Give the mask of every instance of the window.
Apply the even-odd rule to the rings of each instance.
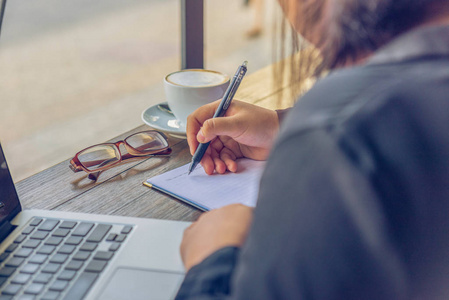
[[[164,100],[162,78],[168,73],[179,69],[181,65],[180,32],[180,0],[99,0],[95,1],[79,0],[66,1],[44,0],[24,3],[10,0],[6,5],[0,45],[0,136],[15,182],[71,157],[78,151],[90,145],[103,142],[142,124],[140,117],[143,110]],[[249,73],[271,63],[269,27],[259,38],[248,39],[244,33],[251,26],[252,12],[241,0],[229,1],[205,1],[205,67],[232,75],[238,65],[245,59],[249,61]]]

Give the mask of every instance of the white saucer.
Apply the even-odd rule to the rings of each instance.
[[[141,117],[144,123],[156,129],[167,133],[176,137],[186,138],[186,129],[185,125],[181,124],[174,116],[174,115],[160,108],[159,109],[159,105],[168,103],[164,102],[150,107],[143,112]]]

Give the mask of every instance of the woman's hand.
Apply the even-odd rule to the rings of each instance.
[[[224,117],[216,118],[212,118],[221,100],[218,100],[214,102],[201,107],[195,111],[188,117],[187,124],[187,139],[192,156],[200,143],[204,143],[212,141],[201,161],[201,164],[208,175],[212,174],[214,170],[220,173],[224,173],[228,170],[235,173],[237,169],[236,159],[244,157],[259,160],[265,160],[268,156],[274,140],[279,130],[279,123],[277,113],[274,111],[262,108],[258,106],[235,100],[231,104]]]
[[[245,241],[252,219],[253,209],[241,204],[233,204],[217,209],[202,214],[198,220],[191,225],[185,230],[183,239],[181,245],[181,256],[186,270],[199,263],[219,249],[229,246],[241,246]]]

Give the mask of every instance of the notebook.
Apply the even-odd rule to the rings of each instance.
[[[236,173],[228,172],[220,174],[207,175],[201,166],[199,165],[188,175],[189,164],[148,179],[144,184],[149,187],[171,196],[187,203],[204,211],[219,208],[226,205],[240,203],[252,207],[256,206],[260,179],[265,165],[265,161],[259,161],[248,159],[240,159],[236,161],[238,167]]]
[[[0,299],[97,299],[101,300],[126,299],[173,299],[184,277],[184,270],[179,251],[183,233],[190,223],[149,219],[74,213],[58,211],[30,210],[23,211],[0,144]],[[0,30],[6,1],[0,0]]]

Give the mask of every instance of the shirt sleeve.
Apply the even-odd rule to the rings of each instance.
[[[278,118],[279,124],[282,124],[285,119],[285,118],[287,114],[291,109],[292,108],[286,108],[288,109],[284,109],[276,110],[276,112],[278,116]]]
[[[239,252],[239,248],[233,247],[227,247],[219,250],[212,254],[199,264],[191,268],[187,274],[180,288],[176,297],[176,300],[192,299],[207,299],[211,298],[216,299],[230,294],[230,279],[237,261],[237,257]]]

